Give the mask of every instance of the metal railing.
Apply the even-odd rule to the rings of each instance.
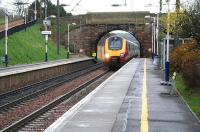
[[[15,33],[25,29],[29,27],[30,27],[36,23],[36,20],[34,20],[27,23],[28,24],[23,24],[13,27],[8,30],[8,35],[11,35]],[[0,39],[4,38],[5,36],[5,31],[6,30],[0,32]]]

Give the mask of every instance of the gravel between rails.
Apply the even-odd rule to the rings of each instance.
[[[67,100],[57,106],[39,117],[34,120],[30,122],[25,126],[19,130],[17,131],[22,132],[41,132],[45,130],[47,128],[56,120],[66,112],[74,105],[83,98],[87,95],[93,90],[110,76],[115,72],[109,72],[103,76],[90,85],[85,88],[77,94],[74,96],[73,96]]]
[[[58,97],[69,91],[75,87],[79,86],[79,85],[88,80],[92,77],[96,75],[100,74],[106,70],[103,69],[99,69],[88,74],[75,79],[61,86],[57,87],[57,88],[42,95],[37,96],[39,97],[28,101],[29,102],[24,102],[22,106],[17,106],[14,108],[13,108],[7,112],[1,113],[0,116],[0,129],[2,129],[8,126],[26,116],[40,108],[46,104],[47,104]]]

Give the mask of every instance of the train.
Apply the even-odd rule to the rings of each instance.
[[[134,57],[139,57],[140,55],[140,44],[138,40],[130,33],[125,31],[117,30],[110,32],[100,39],[100,40],[97,45],[97,60],[104,62],[104,64],[110,68],[118,68],[125,64],[127,62]]]

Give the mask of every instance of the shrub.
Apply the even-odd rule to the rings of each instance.
[[[188,42],[190,43],[183,44],[175,49],[174,50],[171,54],[170,58],[171,66],[171,71],[174,71],[183,73],[183,77],[185,84],[189,86],[191,88],[196,87],[200,87],[200,49],[197,48],[197,46],[196,42],[192,41],[194,42]]]
[[[184,83],[191,88],[195,88],[193,87],[200,89],[200,60],[194,60],[196,61],[191,61],[184,65],[182,73],[183,73],[183,75]]]
[[[200,60],[200,51],[197,47],[197,46],[196,42],[192,41],[194,42],[191,42],[183,44],[175,49],[173,51],[170,56],[171,70],[172,71],[181,72],[183,69],[184,65],[190,62],[192,62],[196,60]]]

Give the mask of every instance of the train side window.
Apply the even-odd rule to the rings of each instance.
[[[131,45],[129,43],[129,50],[131,50]]]

